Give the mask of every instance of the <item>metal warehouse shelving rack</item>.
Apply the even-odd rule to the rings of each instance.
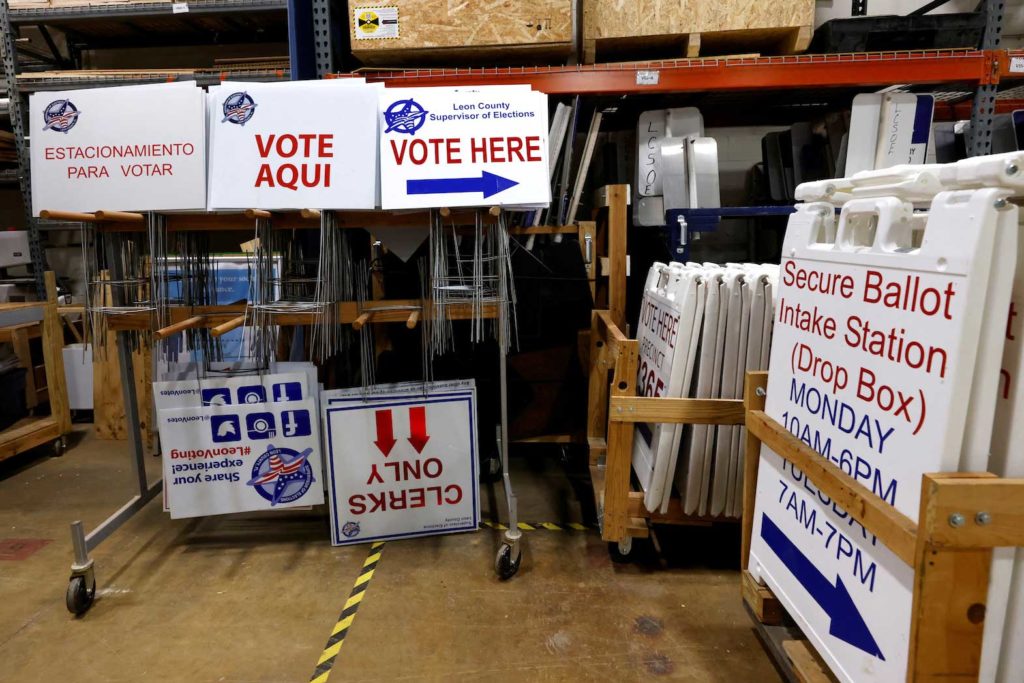
[[[284,41],[287,35],[288,0],[193,0],[187,4],[187,11],[176,11],[172,3],[131,2],[97,5],[65,6],[11,9],[7,0],[0,0],[0,53],[7,96],[6,106],[14,133],[18,162],[17,174],[0,174],[0,182],[19,181],[24,207],[37,293],[40,299],[46,297],[43,276],[47,263],[40,236],[41,232],[78,229],[77,223],[39,221],[32,214],[29,155],[25,132],[27,93],[86,87],[104,87],[193,80],[201,85],[211,85],[224,80],[259,81],[290,80],[290,70],[278,68],[202,69],[186,70],[142,70],[129,74],[107,72],[21,73],[15,37],[22,27],[34,27],[39,30],[51,52],[50,59],[59,69],[79,65],[81,48],[144,47],[251,41],[254,35]],[[62,55],[50,33],[50,28],[62,30],[68,36],[69,55]]]

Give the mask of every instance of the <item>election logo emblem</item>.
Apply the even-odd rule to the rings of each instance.
[[[375,33],[380,27],[380,17],[375,11],[368,10],[361,13],[357,18],[357,23],[359,31],[366,33]]]
[[[387,127],[385,133],[395,132],[413,135],[424,125],[427,111],[412,98],[404,100],[399,100],[391,104],[384,112],[384,117]]]
[[[75,125],[81,113],[70,100],[56,100],[48,105],[43,112],[44,126],[43,130],[51,130],[64,133],[68,133]]]
[[[252,97],[245,92],[237,92],[230,95],[224,100],[223,107],[224,118],[222,119],[222,123],[229,122],[243,126],[251,119],[255,112],[257,106]]]
[[[266,391],[264,387],[260,385],[243,386],[238,388],[238,402],[241,404],[266,403]]]
[[[353,521],[345,523],[342,527],[342,534],[347,538],[352,538],[358,535],[361,531],[359,522]]]
[[[260,496],[270,502],[271,506],[289,503],[301,498],[315,481],[312,468],[308,461],[308,456],[313,451],[310,447],[300,453],[288,448],[279,448],[269,445],[267,451],[261,455],[253,465],[251,478],[246,485],[253,487]]]
[[[201,390],[202,406],[231,405],[231,391],[227,388],[205,388]]]

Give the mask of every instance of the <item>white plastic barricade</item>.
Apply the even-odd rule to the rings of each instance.
[[[784,245],[765,411],[803,441],[912,519],[917,519],[922,473],[957,470],[968,425],[967,399],[977,372],[998,373],[998,355],[992,368],[981,367],[979,353],[1000,212],[1017,212],[1003,200],[1011,192],[994,188],[943,191],[933,196],[926,218],[898,193],[887,195],[878,186],[900,181],[898,168],[863,181],[860,197],[844,203],[835,240],[830,240],[833,205],[805,203],[791,216]],[[906,676],[914,571],[809,482],[804,474],[763,446],[758,480],[750,563],[750,571],[767,582],[841,681],[902,681]],[[989,437],[979,423],[973,440],[978,444]],[[1009,280],[990,285],[1009,290]]]
[[[703,317],[703,302],[698,308],[698,300],[703,297],[703,284],[698,276],[680,264],[668,265],[657,263],[652,266],[642,304],[638,327],[638,394],[650,397],[679,397],[688,395],[695,358],[693,336],[700,328],[699,312]],[[633,468],[645,493],[645,505],[648,510],[659,510],[670,494],[681,434],[680,425],[638,423],[635,430],[632,457]]]

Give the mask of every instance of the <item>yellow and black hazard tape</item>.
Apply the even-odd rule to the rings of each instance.
[[[522,522],[518,522],[517,527],[523,531],[535,531],[539,530],[560,531],[584,531],[595,527],[578,523],[565,523],[559,524],[548,522],[534,522],[530,523]],[[507,530],[508,526],[498,523],[485,521],[480,523],[482,527],[498,530]]]
[[[365,595],[381,556],[385,542],[377,542],[372,544],[369,554],[365,560],[351,592],[324,648],[311,679],[311,683],[326,683],[329,677],[335,661],[343,645],[345,638],[351,627],[359,607]]]

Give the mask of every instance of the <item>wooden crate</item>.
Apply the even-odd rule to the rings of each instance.
[[[515,63],[563,64],[573,51],[573,0],[408,0],[380,3],[363,0],[348,0],[348,17],[352,54],[365,64],[373,66],[414,66],[434,64],[480,66]]]
[[[694,57],[710,54],[789,54],[806,50],[813,35],[815,0],[583,0],[583,34],[584,62],[653,57]]]

